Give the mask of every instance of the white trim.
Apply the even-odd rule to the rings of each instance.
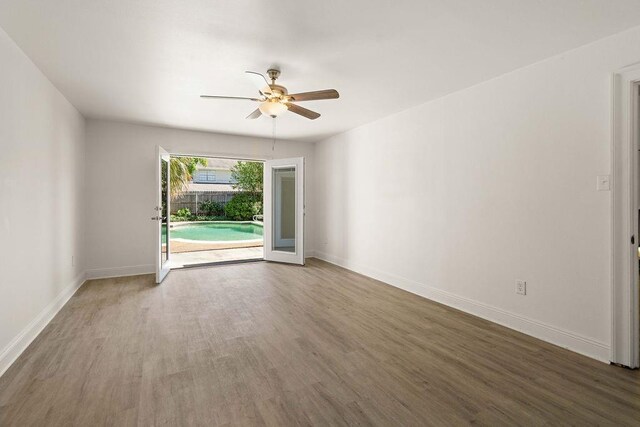
[[[155,264],[147,264],[145,265],[140,265],[120,267],[106,268],[87,270],[86,275],[86,279],[98,279],[119,277],[152,274],[155,272]]]
[[[639,351],[638,344],[639,323],[638,318],[638,269],[637,244],[631,244],[630,239],[633,234],[638,240],[638,202],[637,198],[638,182],[637,160],[638,158],[637,131],[634,127],[638,117],[631,118],[637,104],[636,82],[640,81],[640,66],[636,64],[613,74],[611,88],[612,97],[611,114],[611,166],[612,170],[611,239],[611,351],[610,361],[633,368],[639,367],[638,355]]]
[[[606,363],[609,362],[610,347],[605,343],[520,315],[442,290],[408,279],[318,251],[315,251],[315,257],[328,262],[415,294],[501,325],[581,354]]]
[[[13,338],[5,348],[0,353],[0,376],[2,376],[6,371],[28,347],[32,342],[44,329],[67,302],[86,281],[85,274],[83,272],[74,279],[72,283],[60,292],[55,299],[46,306],[17,336]]]

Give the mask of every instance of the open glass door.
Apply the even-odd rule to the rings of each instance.
[[[156,175],[157,181],[156,189],[157,187],[156,208],[155,206],[156,215],[151,219],[157,222],[156,241],[156,283],[161,283],[170,270],[169,265],[169,235],[170,189],[170,156],[165,150],[157,145],[157,168]]]
[[[304,249],[303,245],[304,221],[304,158],[293,158],[273,160],[265,162],[264,174],[264,260],[304,265]]]

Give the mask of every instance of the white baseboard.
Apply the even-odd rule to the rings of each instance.
[[[116,277],[133,276],[137,275],[150,274],[155,272],[155,265],[134,265],[136,266],[131,266],[108,268],[87,270],[86,275],[87,280],[92,279],[112,278]]]
[[[47,325],[60,310],[82,285],[85,281],[85,274],[82,273],[67,287],[59,293],[57,297],[50,303],[0,352],[0,377],[8,369]]]
[[[314,251],[315,257],[328,262],[375,279],[407,291],[468,313],[518,331],[553,344],[606,363],[610,362],[610,346],[606,344],[554,326],[463,297],[408,279],[349,261],[320,251]]]

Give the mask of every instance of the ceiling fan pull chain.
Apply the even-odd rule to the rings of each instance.
[[[273,134],[272,151],[276,150],[275,149],[276,137],[276,117],[274,117],[272,118],[273,122],[273,129],[272,136]]]

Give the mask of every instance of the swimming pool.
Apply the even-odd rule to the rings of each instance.
[[[188,242],[242,242],[259,240],[262,241],[263,237],[263,227],[261,223],[254,222],[215,221],[217,222],[183,223],[172,223],[170,231],[170,239]]]

